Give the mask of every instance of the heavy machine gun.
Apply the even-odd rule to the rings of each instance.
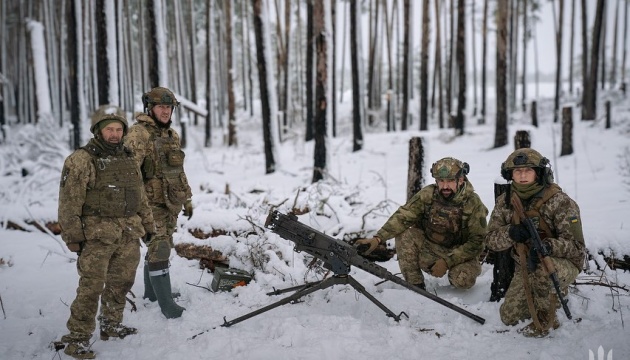
[[[437,296],[407,282],[391,273],[386,269],[362,257],[353,246],[343,241],[333,238],[299,222],[294,214],[286,215],[274,210],[270,212],[266,220],[265,226],[283,238],[295,242],[295,252],[305,252],[322,261],[324,268],[331,270],[334,274],[332,277],[319,281],[267,293],[267,295],[276,295],[291,291],[296,291],[294,294],[274,303],[230,321],[225,321],[221,326],[228,327],[277,307],[294,301],[312,292],[338,284],[349,284],[396,321],[400,321],[400,317],[404,312],[397,315],[366,291],[364,287],[349,274],[352,265],[385,280],[389,280],[466,316],[481,324],[486,323],[484,319]]]

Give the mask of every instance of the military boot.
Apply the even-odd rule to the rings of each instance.
[[[537,315],[542,328],[538,328],[533,321],[529,324],[523,328],[517,331],[526,337],[534,337],[539,338],[546,337],[549,333],[550,329],[557,329],[560,325],[556,316],[555,311],[551,314],[546,311],[538,311]]]
[[[185,309],[175,303],[172,296],[171,289],[170,275],[167,268],[162,270],[158,276],[150,276],[150,280],[157,298],[158,303],[164,316],[169,319],[180,317]]]
[[[64,351],[65,354],[72,357],[76,359],[93,359],[96,357],[96,353],[91,349],[91,345],[89,341],[90,336],[78,336],[72,333],[67,335],[62,336],[61,341],[65,346]]]
[[[103,320],[102,320],[100,324],[100,336],[101,340],[106,341],[111,337],[116,337],[122,339],[129,335],[137,334],[138,330],[135,328],[126,326],[119,323],[115,323]]]

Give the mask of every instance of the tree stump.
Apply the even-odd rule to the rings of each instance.
[[[514,142],[515,150],[522,148],[529,148],[531,147],[531,143],[530,136],[529,132],[525,130],[517,130],[514,137]]]
[[[605,127],[606,129],[610,129],[611,127],[611,104],[609,100],[605,102],[606,118],[606,123]]]
[[[408,200],[421,189],[423,184],[422,171],[424,159],[424,151],[421,137],[412,137],[409,142],[409,165],[408,170],[407,193],[407,200]]]
[[[562,132],[561,151],[560,156],[568,155],[573,154],[572,135],[573,122],[572,121],[572,107],[564,107],[562,110]]]
[[[531,109],[532,124],[534,127],[538,127],[537,105],[537,102],[532,100]]]

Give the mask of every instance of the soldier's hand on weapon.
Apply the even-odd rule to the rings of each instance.
[[[514,242],[519,243],[523,243],[527,241],[527,240],[531,238],[531,236],[525,226],[521,224],[516,224],[518,225],[510,225],[509,230],[508,229],[509,236]]]
[[[540,257],[538,253],[538,252],[534,246],[533,245],[530,249],[528,256],[527,263],[528,270],[532,272],[535,271],[535,270],[537,266],[540,262]],[[551,254],[551,246],[549,242],[542,242],[542,246],[546,249],[546,253]]]
[[[78,255],[76,256],[80,256],[82,251],[84,247],[84,243],[82,240],[81,242],[77,242],[69,243],[67,245],[68,249],[72,252],[74,252]]]
[[[183,214],[183,215],[188,217],[189,220],[192,217],[193,213],[193,208],[192,201],[191,199],[187,199],[184,205]]]
[[[381,242],[381,238],[374,236],[376,237],[362,239],[358,239],[354,244],[354,245],[357,249],[358,252],[362,255],[368,255],[374,251],[378,246]]]
[[[435,262],[431,267],[431,274],[435,277],[443,277],[446,273],[448,269],[448,265],[444,259],[441,258]]]

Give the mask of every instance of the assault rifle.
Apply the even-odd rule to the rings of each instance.
[[[549,250],[545,247],[533,221],[525,215],[522,203],[517,196],[513,196],[511,200],[514,210],[522,223],[528,231],[531,237],[533,245],[537,253],[541,263],[544,269],[549,276],[552,282],[559,300],[568,319],[572,319],[572,316],[567,304],[568,300],[563,297],[560,287],[560,283],[554,266],[549,256],[550,256]]]
[[[291,291],[297,291],[292,295],[255,311],[230,321],[225,321],[221,326],[227,327],[282,305],[296,300],[317,290],[323,289],[338,284],[349,284],[366,297],[396,321],[400,321],[400,315],[408,316],[403,312],[398,316],[366,291],[364,287],[349,274],[351,266],[355,266],[384,280],[389,280],[466,316],[481,324],[486,323],[484,319],[448,302],[437,296],[407,282],[391,273],[386,269],[366,259],[360,255],[355,247],[343,241],[333,238],[299,222],[294,214],[286,215],[274,210],[270,212],[265,222],[265,226],[283,238],[295,243],[294,251],[299,252],[303,251],[322,261],[324,268],[333,271],[334,276],[324,280],[275,291],[269,293],[266,295],[276,295]]]

